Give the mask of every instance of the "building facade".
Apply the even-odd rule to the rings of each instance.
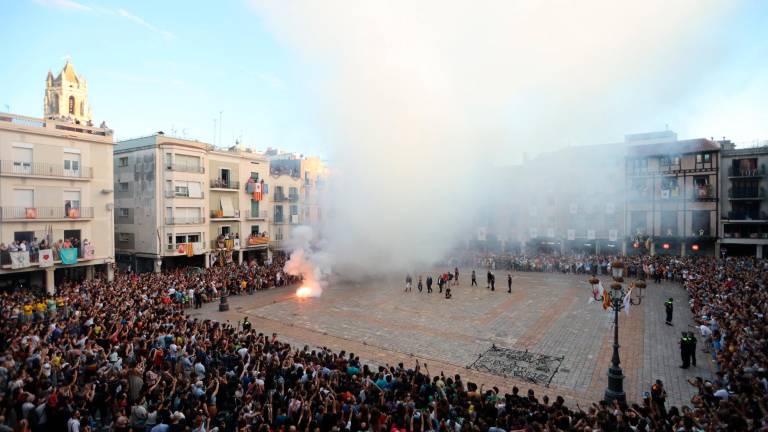
[[[34,118],[10,114],[0,114],[0,283],[44,287],[48,293],[54,292],[56,284],[64,279],[75,280],[93,276],[96,271],[105,273],[111,278],[111,265],[114,261],[114,247],[111,235],[103,235],[112,232],[113,211],[112,156],[113,146],[112,131],[106,128],[97,128],[62,120]]]
[[[116,250],[119,263],[142,272],[189,266],[206,267],[219,262],[241,262],[245,259],[268,260],[268,211],[264,209],[265,197],[260,191],[269,168],[267,159],[262,155],[242,148],[218,149],[206,143],[171,137],[159,133],[151,136],[118,142],[114,153],[116,204],[115,236]]]
[[[751,255],[761,258],[768,256],[768,204],[766,204],[766,166],[768,162],[768,147],[736,149],[730,142],[723,142],[721,156],[722,165],[720,179],[720,189],[725,192],[720,204],[719,238],[720,244],[719,250],[729,256],[736,255]]]
[[[718,220],[718,205],[721,195],[721,189],[718,180],[720,169],[720,143],[707,139],[677,140],[675,135],[666,136],[662,133],[629,136],[625,169],[626,176],[625,185],[626,190],[625,219],[628,236],[627,253],[640,253],[688,255],[714,255],[716,247]]]

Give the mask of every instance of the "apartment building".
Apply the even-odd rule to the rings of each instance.
[[[720,203],[719,239],[719,251],[729,256],[740,255],[751,255],[761,258],[768,256],[768,207],[765,190],[766,182],[766,164],[768,164],[768,146],[737,149],[729,142],[722,142],[720,186],[724,196]]]
[[[142,272],[185,266],[205,266],[208,261],[206,242],[210,240],[207,219],[209,213],[208,194],[209,177],[206,173],[208,144],[196,141],[171,137],[159,132],[153,135],[117,142],[114,153],[115,224],[114,236],[117,260],[120,265],[132,267],[135,271]]]
[[[56,77],[49,71],[45,88],[44,119],[0,112],[0,287],[21,284],[28,287],[44,288],[49,293],[53,293],[57,284],[64,280],[81,280],[101,271],[111,279],[114,248],[111,236],[101,235],[112,231],[113,192],[112,171],[113,132],[103,122],[101,127],[93,127],[86,79],[76,73],[72,64],[68,61]]]
[[[721,165],[719,143],[708,139],[677,140],[676,134],[669,132],[627,136],[626,177],[625,183],[626,191],[625,218],[629,240],[628,253],[674,254],[685,255],[714,255],[717,244],[718,204],[721,195],[718,177]]]
[[[310,225],[319,226],[323,216],[322,211],[324,199],[325,181],[328,174],[327,166],[317,157],[307,157],[291,153],[280,153],[271,149],[266,152],[269,159],[269,201],[271,209],[270,220],[270,246],[272,250],[284,251],[290,247],[290,241],[294,228],[301,225]]]
[[[255,260],[262,262],[269,257],[269,245],[267,197],[269,186],[266,180],[269,170],[269,162],[263,155],[244,148],[235,146],[228,149],[210,148],[208,154],[210,224],[209,228],[210,248],[213,261],[235,261],[239,262]]]
[[[268,213],[264,206],[263,181],[269,170],[268,160],[262,155],[243,148],[218,149],[207,143],[167,136],[161,132],[150,136],[118,142],[114,153],[116,204],[115,237],[118,262],[142,272],[189,266],[206,267],[217,263],[255,259],[261,261],[268,259]]]
[[[64,120],[45,119],[0,113],[0,283],[5,285],[21,283],[25,286],[44,287],[48,293],[54,293],[56,284],[65,279],[76,280],[93,277],[96,271],[106,273],[110,278],[114,259],[114,248],[111,236],[102,235],[112,231],[112,217],[113,195],[111,154],[113,149],[112,131],[106,128],[96,128]]]

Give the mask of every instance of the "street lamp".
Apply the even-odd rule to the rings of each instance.
[[[614,313],[614,336],[613,351],[611,365],[608,370],[608,386],[605,392],[605,400],[609,402],[617,400],[621,403],[626,403],[626,397],[623,387],[624,374],[620,366],[619,345],[619,323],[618,319],[619,313],[623,306],[625,301],[625,297],[631,295],[631,290],[624,291],[622,285],[623,281],[624,264],[620,261],[616,261],[611,264],[613,280],[610,286],[611,290],[611,301],[610,305]],[[629,302],[635,305],[639,305],[642,300],[642,291],[640,296],[636,302],[629,298]],[[641,288],[645,288],[644,281]],[[635,282],[636,286],[639,282]]]

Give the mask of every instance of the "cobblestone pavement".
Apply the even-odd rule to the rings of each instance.
[[[235,323],[247,315],[255,327],[266,333],[277,332],[281,339],[297,344],[351,351],[372,364],[412,363],[417,359],[428,364],[431,373],[461,374],[466,379],[507,390],[516,385],[522,389],[533,388],[538,393],[563,396],[573,402],[587,403],[601,399],[607,383],[607,372],[612,352],[613,316],[597,303],[588,303],[591,291],[586,276],[513,272],[512,294],[507,294],[506,273],[495,271],[498,283],[494,292],[485,287],[485,273],[478,272],[479,287],[469,287],[469,270],[464,270],[459,287],[452,287],[453,299],[447,300],[435,290],[432,294],[404,291],[404,278],[374,280],[364,283],[332,283],[320,298],[298,299],[293,293],[293,288],[283,288],[230,298],[231,311],[218,313],[218,304],[209,304],[190,315]],[[692,323],[685,292],[678,284],[649,285],[641,306],[633,306],[628,315],[622,312],[619,318],[622,367],[626,376],[625,389],[629,400],[637,402],[656,378],[664,381],[672,404],[688,403],[695,390],[685,379],[695,376],[711,376],[711,365],[701,352],[697,369],[681,370],[677,340],[680,332]],[[506,348],[564,358],[549,384],[535,385],[517,378],[506,378],[465,368],[494,344]],[[663,301],[675,297],[675,327],[665,326]]]

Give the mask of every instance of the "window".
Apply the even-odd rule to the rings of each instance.
[[[222,168],[221,170],[220,168],[220,178],[222,181],[223,185],[228,186],[230,179],[230,170],[226,168]]]
[[[67,176],[71,176],[75,177],[79,176],[80,168],[80,155],[71,153],[65,153],[64,158],[64,174]]]
[[[259,181],[259,174],[256,172],[251,172],[251,178],[255,181]]]
[[[223,225],[225,226],[221,226],[219,231],[220,233],[220,235],[225,236],[231,233],[231,227],[227,225]]]
[[[705,153],[700,153],[696,154],[696,169],[704,169],[713,168],[713,161],[714,157],[713,153],[707,152],[703,152]]]
[[[661,198],[666,199],[675,198],[679,196],[678,180],[676,177],[663,177],[661,183]]]
[[[80,191],[63,191],[64,202],[65,208],[69,209],[70,208],[80,208]]]
[[[251,231],[251,235],[255,236],[259,235],[260,230],[259,229],[259,225],[252,225],[251,228],[250,233]]]
[[[661,171],[680,170],[680,164],[681,160],[679,156],[661,156],[659,162]]]
[[[172,153],[165,153],[164,159],[165,157],[165,163],[168,168],[169,168],[172,166],[173,158]]]
[[[291,205],[290,208],[290,213],[293,217],[293,215],[298,215],[298,206],[296,205]]]
[[[75,115],[75,100],[74,96],[70,96],[69,99],[69,105],[68,110],[69,114],[74,115]]]
[[[643,158],[641,159],[631,159],[630,162],[630,171],[634,173],[642,173],[647,171],[647,159]]]
[[[129,183],[125,182],[119,182],[118,185],[118,191],[121,192],[128,192],[129,188]]]
[[[694,236],[710,236],[710,211],[706,210],[694,210],[692,216],[692,227],[693,231],[691,234]]]
[[[13,166],[13,173],[32,174],[31,164],[32,166],[32,153],[33,149],[26,147],[20,147],[14,146],[12,150]]]
[[[277,223],[282,223],[283,221],[283,206],[281,205],[275,205],[274,212],[274,222]]]
[[[276,200],[280,200],[284,199],[284,195],[283,188],[282,186],[276,186],[275,189],[275,198]]]
[[[128,166],[128,157],[120,157],[118,160],[118,166],[120,167],[124,167]]]
[[[133,234],[129,233],[118,233],[118,242],[127,242],[131,241]]]
[[[128,208],[119,208],[118,211],[118,216],[126,218],[129,217],[129,213],[130,213]]]
[[[253,201],[252,199],[251,204],[251,209],[250,209],[252,218],[253,217],[258,217],[259,215],[259,201]]]
[[[13,201],[15,205],[24,208],[34,208],[34,189],[14,189],[14,201]]]
[[[189,196],[189,190],[188,185],[185,181],[184,183],[179,183],[175,184],[174,191],[174,195],[176,196],[180,196],[185,197]]]
[[[289,190],[289,196],[291,200],[298,200],[298,189],[295,187],[290,187]]]
[[[678,211],[662,211],[661,218],[661,236],[678,236]]]

